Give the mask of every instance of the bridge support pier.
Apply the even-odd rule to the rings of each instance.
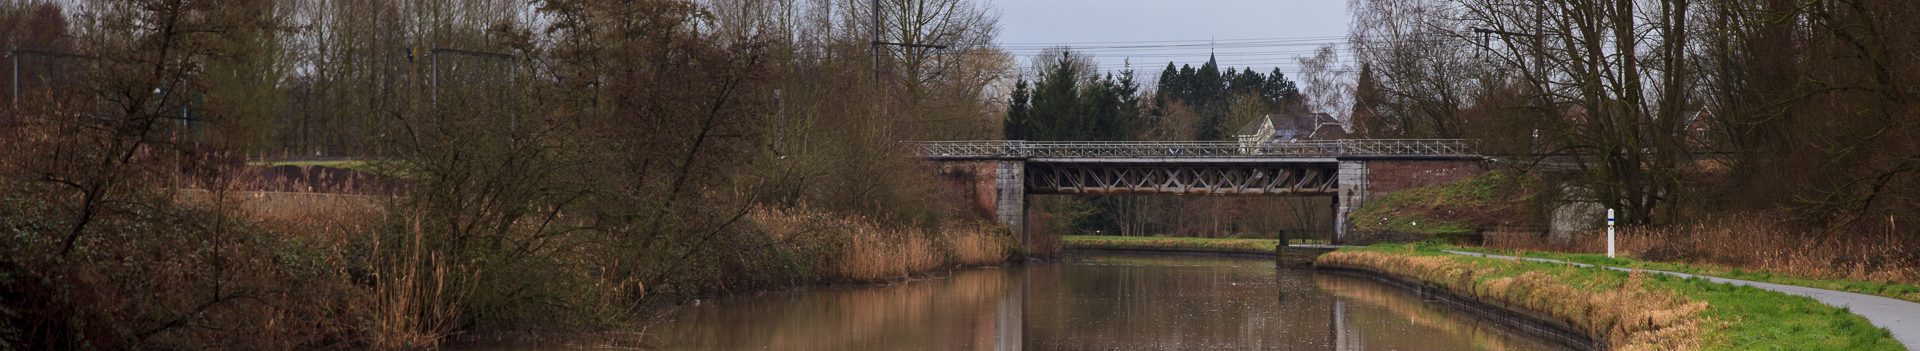
[[[1344,244],[1352,227],[1350,213],[1360,207],[1367,199],[1369,180],[1368,174],[1369,170],[1365,160],[1341,160],[1338,165],[1337,180],[1339,189],[1332,203],[1334,215],[1334,235],[1330,243],[1337,245]]]
[[[1026,164],[1025,160],[1002,160],[997,162],[994,173],[995,205],[995,217],[998,222],[1007,225],[1013,236],[1017,237],[1022,255],[1031,255],[1032,249],[1026,228],[1027,192],[1025,188]]]

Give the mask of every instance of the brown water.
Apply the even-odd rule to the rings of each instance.
[[[1501,328],[1483,320],[1430,304],[1405,291],[1366,280],[1276,268],[1269,260],[1189,257],[1099,255],[1020,267],[976,269],[957,272],[947,277],[878,286],[819,288],[719,299],[680,307],[659,323],[616,341],[576,341],[561,345],[511,345],[515,348],[581,349],[605,347],[683,350],[1110,350],[1217,349],[1306,350],[1562,350],[1568,348]]]

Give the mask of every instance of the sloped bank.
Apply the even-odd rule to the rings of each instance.
[[[1741,350],[1758,348],[1805,350],[1903,350],[1884,329],[1876,328],[1858,316],[1805,298],[1699,280],[1558,265],[1449,255],[1432,248],[1418,245],[1393,245],[1345,249],[1321,256],[1315,266],[1343,273],[1364,275],[1436,297],[1478,313],[1494,315],[1495,319],[1523,324],[1520,329],[1541,333],[1578,345],[1583,335],[1589,348],[1619,350]]]
[[[1578,349],[1597,350],[1607,349],[1604,344],[1578,329],[1559,320],[1522,309],[1518,309],[1494,302],[1463,296],[1444,288],[1386,274],[1372,270],[1333,265],[1316,266],[1317,273],[1346,276],[1365,279],[1411,292],[1428,302],[1441,304],[1458,311],[1462,311],[1484,319],[1497,322],[1508,329],[1520,331]]]

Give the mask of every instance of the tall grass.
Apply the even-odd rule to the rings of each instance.
[[[961,265],[992,265],[1007,262],[1012,252],[1012,248],[1016,243],[1007,233],[995,230],[995,227],[978,223],[972,223],[944,229],[942,232],[948,234],[949,247],[951,250],[953,263]]]
[[[471,281],[475,279],[449,279],[452,273],[440,253],[427,251],[423,232],[415,224],[414,230],[409,231],[411,242],[398,250],[396,257],[387,257],[394,262],[374,266],[377,272],[373,289],[372,310],[368,319],[369,327],[365,336],[366,342],[373,349],[390,350],[416,348],[433,346],[460,327],[456,324],[462,312],[461,308],[473,288],[454,282]],[[380,241],[374,241],[374,252],[381,252]]]
[[[1800,231],[1757,215],[1738,215],[1701,221],[1689,225],[1653,228],[1626,228],[1619,230],[1616,236],[1617,251],[1627,256],[1646,260],[1685,263],[1720,268],[1759,271],[1818,279],[1837,279],[1880,282],[1920,283],[1920,254],[1920,239],[1897,234],[1893,230],[1844,233],[1824,235]],[[1584,253],[1604,253],[1606,245],[1604,231],[1590,231],[1565,242],[1542,237],[1519,235],[1487,236],[1484,246],[1493,248]]]
[[[801,263],[818,269],[824,279],[852,281],[880,281],[898,279],[948,266],[997,264],[1005,261],[1011,254],[1010,236],[989,226],[978,223],[955,223],[932,231],[911,225],[887,225],[862,216],[829,213],[802,206],[788,209],[756,208],[749,216],[779,245],[786,246],[797,252],[814,255]]]

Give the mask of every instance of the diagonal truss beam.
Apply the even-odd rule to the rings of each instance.
[[[1331,195],[1337,192],[1337,164],[1327,162],[1259,163],[1160,164],[1087,162],[1083,163],[1033,163],[1028,165],[1026,183],[1027,192],[1039,194],[1179,194],[1202,195]]]

